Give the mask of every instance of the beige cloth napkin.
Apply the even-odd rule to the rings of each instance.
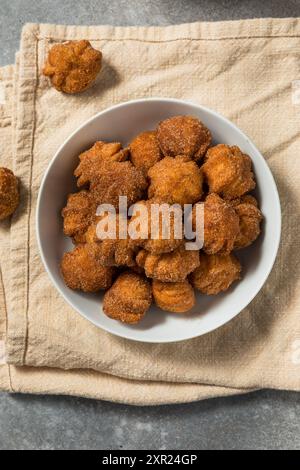
[[[300,78],[299,54],[300,40],[300,21],[296,19],[268,19],[218,23],[199,23],[161,28],[81,27],[41,25],[28,25],[23,29],[19,62],[12,81],[12,67],[0,71],[7,96],[14,96],[2,108],[0,119],[1,164],[9,165],[9,157],[13,158],[13,169],[22,180],[22,203],[12,220],[10,242],[11,264],[8,263],[7,248],[10,230],[7,222],[1,258],[3,289],[0,325],[1,350],[6,350],[6,363],[0,366],[0,388],[13,391],[73,394],[131,403],[152,404],[190,401],[213,396],[238,393],[264,387],[300,390],[300,328],[299,241],[297,231],[299,225],[300,179],[298,160],[300,131],[299,126],[300,99],[296,80]],[[271,167],[279,188],[283,212],[283,235],[277,262],[267,283],[260,293],[244,311],[227,325],[207,335],[189,341],[166,345],[141,344],[115,337],[93,326],[69,308],[52,286],[40,260],[35,237],[35,210],[38,188],[46,166],[57,148],[70,133],[90,116],[112,104],[144,96],[168,96],[189,99],[212,108],[225,115],[245,131],[261,150]],[[104,53],[104,68],[98,83],[83,95],[65,96],[52,89],[40,71],[49,47],[55,42],[85,37]]]

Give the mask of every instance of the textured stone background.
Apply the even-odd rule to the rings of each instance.
[[[300,394],[283,392],[262,391],[245,396],[211,400],[187,405],[139,408],[67,397],[24,396],[0,394],[0,449],[152,449],[300,449]],[[0,0],[0,65],[12,63],[17,49],[22,25],[27,22],[40,22],[74,24],[155,25],[163,25],[202,20],[211,21],[261,17],[300,17],[300,0],[272,0],[267,1],[255,0],[160,0],[66,0]]]

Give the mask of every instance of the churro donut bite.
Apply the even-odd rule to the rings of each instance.
[[[129,155],[129,148],[123,149],[120,143],[116,142],[112,143],[108,143],[101,141],[97,141],[91,148],[79,155],[80,162],[73,174],[78,178],[77,183],[78,187],[81,187],[91,183],[92,180],[95,175],[100,172],[104,164],[108,162],[118,162],[127,160]]]
[[[134,205],[135,211],[129,222],[129,231],[132,226],[133,223],[136,227],[137,237],[132,235],[130,231],[129,235],[136,240],[137,245],[153,254],[159,254],[171,252],[184,244],[183,229],[181,224],[177,229],[176,225],[179,218],[174,212],[170,212],[169,223],[169,233],[164,234],[164,226],[161,213],[159,214],[158,221],[152,219],[151,204],[160,204],[155,200],[150,199],[146,201],[139,201]],[[143,210],[145,210],[147,215],[147,219],[141,227],[140,223],[136,226],[136,219],[137,217],[143,220]],[[155,233],[151,230],[155,228]],[[182,223],[182,219],[180,215],[180,219]]]
[[[157,131],[157,136],[159,144],[164,155],[174,157],[178,155],[185,155],[197,161],[204,155],[211,142],[211,134],[208,128],[198,119],[192,116],[175,116],[161,122],[158,126]]]
[[[257,202],[254,196],[246,195],[241,198],[237,200],[233,200],[232,204],[239,218],[239,225],[240,231],[235,241],[234,245],[234,249],[239,249],[244,248],[252,244],[258,237],[260,233],[260,224],[263,218],[262,214],[257,206]]]
[[[195,296],[194,291],[191,285],[187,280],[180,282],[164,282],[154,279],[152,283],[152,291],[154,300],[157,306],[163,310],[170,312],[179,313],[184,313],[189,311],[195,304]]]
[[[216,194],[209,194],[204,203],[204,242],[203,249],[206,253],[211,254],[219,253],[228,254],[233,250],[235,242],[239,234],[239,217],[231,205]],[[193,208],[193,229],[196,230],[195,209],[195,205]]]
[[[139,248],[137,242],[129,238],[124,239],[119,237],[119,227],[118,220],[117,218],[116,233],[116,238],[109,238],[101,239],[97,233],[97,222],[90,226],[86,233],[86,241],[88,245],[88,248],[95,257],[95,258],[99,260],[103,266],[120,266],[135,267],[136,263],[135,258]]]
[[[148,189],[148,198],[154,198],[164,203],[172,204],[177,203],[183,206],[185,204],[192,204],[200,200],[202,193],[202,187],[203,179],[201,171],[195,162],[184,156],[176,156],[175,158],[169,157],[165,157],[148,170],[148,176],[150,180],[150,185]]]
[[[158,144],[156,135],[156,131],[145,131],[136,136],[130,144],[130,152],[131,156],[130,158],[135,167],[142,169],[146,175],[150,168],[162,158],[162,154],[160,148]]]
[[[88,250],[86,245],[82,244],[77,246],[70,252],[64,253],[61,263],[61,272],[65,282],[68,287],[75,290],[80,290],[86,292],[96,292],[102,289],[107,289],[112,285],[113,268],[102,266],[100,262],[95,259]]]
[[[130,324],[138,323],[142,318],[151,305],[152,297],[150,284],[145,277],[135,272],[129,271],[120,274],[110,289],[104,294],[103,309],[104,313],[109,317],[122,322]]]
[[[10,216],[16,209],[19,203],[19,199],[18,180],[12,171],[4,167],[0,167],[0,221]]]
[[[132,267],[136,266],[135,257],[138,249],[134,241],[130,240],[116,240],[106,239],[99,243],[96,250],[96,255],[95,255],[104,266],[123,266]]]
[[[182,246],[172,252],[158,255],[152,254],[142,249],[138,254],[136,258],[137,265],[143,268],[147,277],[166,282],[180,282],[185,280],[188,275],[198,267],[200,263],[199,258],[199,251],[191,250],[186,250],[184,246]]]
[[[231,200],[230,203],[233,207],[235,207],[242,203],[254,205],[256,207],[258,207],[258,203],[255,197],[250,194],[246,194],[241,197],[236,199]]]
[[[205,162],[201,168],[208,185],[210,193],[216,193],[226,199],[234,199],[239,197],[255,188],[256,183],[255,182],[252,170],[252,165],[250,157],[246,154],[242,153],[238,146],[233,146],[231,147],[222,143],[208,150],[205,158]]]
[[[91,195],[87,190],[82,190],[77,193],[73,193],[68,196],[67,204],[62,211],[62,216],[64,220],[64,224],[63,227],[65,235],[72,237],[75,243],[80,243],[85,242],[85,234],[88,228],[93,222],[95,218],[97,205],[96,205],[95,201]]]
[[[102,166],[101,170],[91,178],[90,192],[98,205],[106,203],[107,204],[111,204],[118,210],[120,196],[126,196],[128,206],[130,206],[134,203],[142,198],[148,185],[146,178],[141,170],[133,166],[133,164],[129,161],[123,161],[119,162],[109,162]]]
[[[236,257],[232,254],[217,254],[209,255],[201,252],[200,259],[200,266],[191,274],[190,279],[192,286],[204,294],[210,295],[214,295],[227,290],[235,280],[240,280],[241,266]]]
[[[50,50],[45,64],[43,70],[43,74],[50,78],[51,83],[56,90],[71,94],[79,93],[86,89],[93,83],[101,69],[102,54],[99,50],[95,50],[87,40],[82,40],[78,41],[70,41],[59,44],[55,44]]]

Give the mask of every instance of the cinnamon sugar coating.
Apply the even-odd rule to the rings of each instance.
[[[102,53],[92,47],[89,41],[85,40],[78,41],[70,41],[52,46],[50,50],[45,64],[43,70],[43,74],[49,78],[54,88],[68,94],[73,94],[81,92],[88,88],[94,81],[101,69]]]
[[[185,155],[197,161],[201,159],[205,153],[211,142],[211,134],[208,128],[198,119],[192,116],[174,116],[163,121],[158,125],[157,132],[157,138],[162,151],[165,156],[170,156],[174,157],[178,155]]]

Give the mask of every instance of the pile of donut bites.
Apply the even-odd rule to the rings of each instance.
[[[139,322],[151,306],[152,301],[165,312],[184,313],[190,311],[195,304],[195,289],[206,295],[217,294],[227,290],[235,280],[240,279],[241,266],[233,251],[248,247],[259,235],[262,216],[255,198],[248,193],[256,187],[250,157],[242,152],[239,147],[222,144],[211,147],[211,133],[200,120],[192,116],[174,116],[159,123],[157,130],[141,132],[125,149],[118,143],[95,142],[94,146],[79,156],[79,164],[75,170],[79,191],[68,196],[67,204],[62,211],[65,235],[71,237],[75,246],[73,250],[64,254],[61,263],[61,272],[67,287],[89,293],[104,290],[103,310],[108,317],[130,324]],[[118,239],[118,229],[116,239],[98,239],[96,227],[99,220],[95,211],[100,204],[113,204],[118,211],[119,196],[127,196],[128,206],[133,204],[147,209],[150,230],[152,203],[183,204],[192,204],[193,223],[197,203],[204,203],[204,242],[202,250],[185,250],[185,238],[177,239],[172,232],[174,221],[171,216],[171,236],[167,239],[159,236],[155,239],[146,237]]]

